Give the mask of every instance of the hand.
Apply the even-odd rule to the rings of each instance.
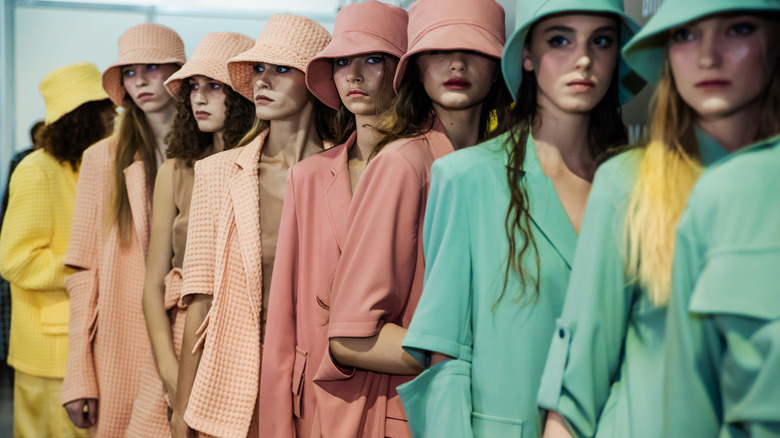
[[[90,398],[78,399],[65,404],[64,407],[71,421],[76,427],[86,429],[95,426],[97,422],[98,408],[98,399]]]
[[[174,410],[170,423],[171,438],[197,438],[197,433],[186,424],[183,419],[183,414]]]

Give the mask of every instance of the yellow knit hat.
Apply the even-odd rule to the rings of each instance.
[[[63,116],[87,102],[103,100],[109,98],[102,86],[101,79],[101,73],[93,63],[85,62],[79,62],[55,69],[48,73],[40,83],[39,90],[46,104],[45,119],[46,124],[54,123]]]

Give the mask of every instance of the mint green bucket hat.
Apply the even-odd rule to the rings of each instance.
[[[667,38],[666,33],[670,29],[712,14],[736,11],[757,12],[780,12],[780,0],[665,0],[656,13],[648,22],[644,28],[631,39],[624,47],[622,52],[624,60],[643,78],[652,84],[657,84],[662,71]]]
[[[533,24],[539,20],[553,14],[582,12],[589,13],[607,13],[616,15],[621,20],[620,41],[622,47],[637,33],[639,27],[635,21],[625,14],[622,0],[518,0],[516,8],[516,29],[509,39],[504,49],[501,63],[503,76],[513,98],[517,98],[523,74],[522,63],[522,53],[528,33]],[[619,101],[623,104],[632,99],[644,87],[645,83],[621,58],[619,62]]]

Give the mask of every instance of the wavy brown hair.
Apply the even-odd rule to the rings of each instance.
[[[113,103],[108,99],[86,102],[52,123],[44,126],[35,136],[34,142],[54,157],[61,163],[67,162],[74,171],[78,169],[84,150],[98,141],[110,135],[111,129],[103,123],[103,113],[110,112],[116,115]]]
[[[192,109],[190,98],[192,87],[189,81],[183,80],[176,105],[176,114],[172,123],[171,129],[165,140],[167,144],[167,157],[180,159],[190,168],[194,163],[213,142],[213,134],[201,132],[198,128]],[[223,84],[222,90],[226,96],[225,103],[226,107],[225,122],[223,137],[225,150],[235,147],[252,126],[255,119],[255,108],[253,104],[236,92],[227,84]]]
[[[538,85],[535,73],[523,70],[521,84],[513,107],[497,132],[509,132],[503,145],[508,155],[508,161],[506,177],[510,192],[510,198],[505,219],[505,230],[509,243],[508,259],[505,269],[504,287],[494,307],[501,301],[506,292],[510,272],[518,272],[522,290],[516,301],[523,303],[532,303],[537,299],[540,291],[540,257],[531,229],[528,194],[525,187],[523,166],[527,152],[526,144],[538,111],[537,101]],[[596,159],[614,148],[628,143],[628,131],[622,120],[622,112],[618,96],[619,89],[618,70],[617,65],[604,98],[591,110],[588,134],[591,157]],[[536,272],[530,278],[523,268],[523,260],[530,249],[535,259]],[[529,297],[526,293],[526,283],[530,279],[534,285],[534,293]],[[529,31],[526,46],[531,43],[532,27]]]
[[[389,144],[402,138],[410,138],[424,134],[432,129],[434,120],[431,116],[433,109],[433,104],[426,92],[421,79],[417,65],[417,55],[409,60],[403,80],[399,89],[389,108],[380,116],[374,128],[381,136],[376,148],[377,151]],[[490,115],[494,110],[504,108],[512,101],[505,84],[498,63],[496,69],[496,77],[492,86],[482,103],[479,126],[480,126],[479,141],[485,140],[489,135],[497,135],[497,131],[490,131]],[[501,125],[504,112],[499,110],[498,117]]]

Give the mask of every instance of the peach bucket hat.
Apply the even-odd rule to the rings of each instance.
[[[100,72],[94,64],[89,62],[79,62],[54,69],[45,76],[40,83],[39,90],[46,104],[45,119],[46,124],[54,123],[62,117],[88,102],[109,99],[107,95],[101,86]]]
[[[292,67],[304,72],[309,61],[327,46],[331,39],[331,35],[323,26],[308,18],[296,15],[276,14],[270,17],[253,47],[229,60],[228,68],[233,89],[248,99],[253,101],[254,96],[253,83],[254,72],[253,63],[261,62]]]
[[[105,70],[102,77],[103,87],[113,102],[122,107],[126,91],[122,83],[121,70],[122,66],[134,64],[165,64],[172,63],[180,66],[187,62],[183,43],[179,35],[172,29],[164,25],[149,23],[143,23],[129,27],[120,37],[118,41],[119,55],[118,59]]]
[[[333,39],[327,47],[309,62],[306,73],[306,82],[309,89],[316,97],[331,108],[338,109],[341,102],[333,78],[333,59],[373,53],[385,53],[401,59],[407,49],[407,36],[408,14],[404,9],[374,0],[366,2],[348,5],[339,11],[335,21]]]
[[[227,65],[229,59],[253,47],[254,39],[246,35],[232,32],[214,32],[205,35],[196,48],[191,57],[180,70],[171,75],[165,83],[165,87],[172,96],[177,99],[182,98],[179,94],[184,79],[198,75],[204,76],[223,83],[232,87]]]
[[[398,90],[403,80],[409,60],[412,56],[424,51],[439,50],[469,50],[500,59],[506,39],[505,22],[505,13],[503,7],[494,0],[418,0],[410,7],[408,33],[409,45],[407,53],[400,59],[394,79],[394,88]]]

